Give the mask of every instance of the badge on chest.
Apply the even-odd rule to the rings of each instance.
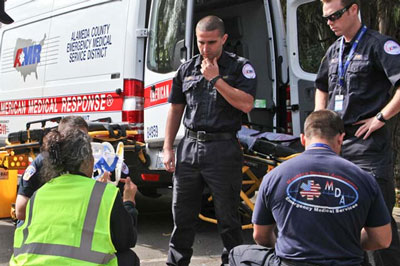
[[[339,112],[343,110],[343,108],[344,96],[341,94],[337,95],[335,95],[335,99],[334,110],[335,111]]]

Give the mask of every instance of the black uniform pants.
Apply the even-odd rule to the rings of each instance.
[[[342,149],[342,156],[354,163],[364,170],[372,174],[375,178],[380,188],[388,210],[391,215],[392,239],[390,247],[386,249],[368,252],[369,262],[364,265],[380,266],[383,265],[387,266],[400,265],[400,244],[396,222],[393,218],[392,213],[395,203],[394,177],[393,168],[393,157],[391,145],[391,135],[386,126],[376,131],[366,140],[354,136],[354,132],[359,127],[346,127],[346,134]]]
[[[269,248],[258,245],[242,245],[232,249],[229,256],[229,260],[230,266],[318,266],[315,264],[298,261],[282,259],[275,255],[275,251],[273,248]]]
[[[242,175],[241,171],[243,160],[242,152],[237,139],[220,140],[204,142],[186,137],[180,142],[177,151],[177,162],[174,176],[172,209],[174,222],[174,229],[170,240],[167,265],[189,265],[191,257],[193,252],[192,247],[195,235],[195,226],[198,220],[198,216],[201,205],[202,193],[206,183],[212,194],[218,226],[218,230],[222,240],[224,248],[221,258],[223,263],[228,263],[228,256],[230,249],[243,243],[241,228],[238,213]]]

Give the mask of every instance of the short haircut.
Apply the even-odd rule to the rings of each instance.
[[[337,113],[333,111],[329,110],[319,110],[311,113],[306,119],[304,126],[304,132],[305,136],[309,139],[314,137],[318,137],[329,141],[333,139],[338,134],[344,133],[344,125],[343,121]]]
[[[223,20],[216,16],[211,15],[203,18],[198,22],[196,26],[196,30],[203,31],[212,31],[217,30],[219,31],[221,36],[223,36],[225,33],[225,28]]]
[[[351,4],[355,4],[359,7],[360,7],[360,3],[359,0],[341,0],[341,4],[345,7],[350,5]],[[321,2],[326,3],[328,3],[332,1],[333,0],[321,0]]]
[[[79,129],[84,130],[88,133],[89,129],[87,122],[80,116],[66,116],[62,118],[58,126],[58,131],[63,132],[65,131]]]

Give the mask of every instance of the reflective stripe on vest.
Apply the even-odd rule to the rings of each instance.
[[[39,243],[34,243],[24,244],[29,234],[28,229],[31,223],[33,209],[36,193],[32,197],[30,200],[29,216],[26,227],[23,231],[23,237],[22,246],[19,248],[14,248],[14,256],[26,253],[41,255],[47,255],[60,256],[94,263],[101,264],[106,264],[114,258],[116,254],[111,254],[94,251],[91,250],[92,242],[96,223],[100,205],[106,185],[105,183],[99,182],[95,182],[89,201],[88,207],[84,222],[80,244],[80,247],[75,247],[66,245]]]

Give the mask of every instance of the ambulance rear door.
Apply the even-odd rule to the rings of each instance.
[[[330,30],[322,16],[322,6],[320,1],[308,0],[287,0],[287,34],[288,46],[291,101],[290,107],[292,111],[293,134],[298,135],[302,132],[304,121],[308,114],[314,110],[314,96],[315,94],[314,83],[321,60],[329,46],[336,38]]]
[[[178,0],[172,1],[158,0],[154,0],[151,7],[146,54],[145,70],[144,111],[144,137],[147,144],[147,153],[152,158],[149,169],[163,169],[162,160],[162,147],[165,135],[165,129],[168,109],[169,105],[167,101],[171,90],[172,80],[179,66],[191,55],[192,39],[192,12],[194,0]],[[177,141],[182,138],[184,131],[181,126],[177,136]]]

